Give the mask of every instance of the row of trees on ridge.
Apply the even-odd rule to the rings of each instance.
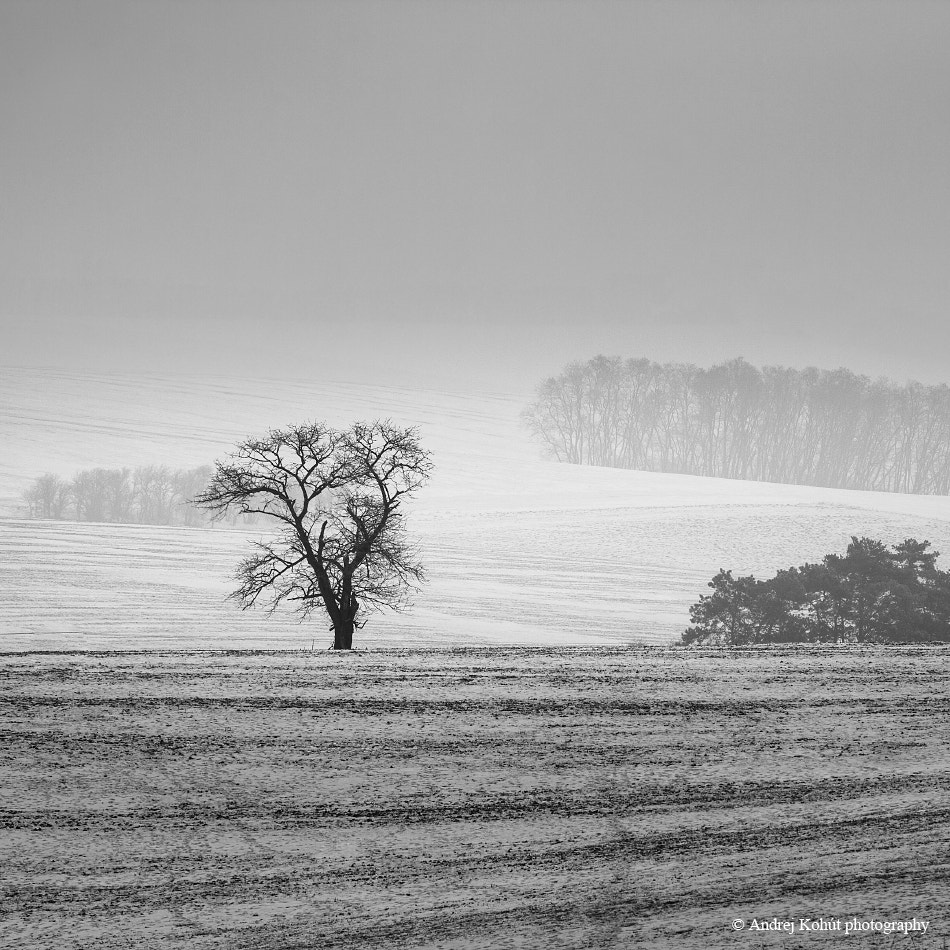
[[[195,496],[206,487],[213,473],[210,465],[183,470],[154,465],[131,468],[97,468],[82,470],[68,480],[49,472],[36,478],[22,496],[30,518],[118,523],[133,523],[163,525],[199,525],[207,522],[207,515],[192,503]]]
[[[929,550],[929,542],[909,539],[890,548],[878,540],[853,537],[844,556],[830,553],[820,562],[778,571],[774,578],[759,581],[753,575],[734,577],[731,571],[722,570],[708,583],[711,591],[690,608],[691,626],[683,633],[683,643],[739,646],[763,643],[811,642],[816,643],[859,643],[897,641],[950,641],[950,573],[936,568],[937,553]]]
[[[869,379],[846,370],[795,369],[775,366],[757,368],[739,358],[704,369],[694,365],[599,356],[584,363],[571,363],[560,375],[544,380],[523,416],[529,429],[555,459],[566,462],[654,471],[836,487],[930,494],[950,494],[950,387]]]

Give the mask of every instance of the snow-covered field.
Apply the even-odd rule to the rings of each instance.
[[[687,624],[687,609],[720,566],[764,574],[844,548],[853,533],[893,541],[910,536],[928,539],[950,556],[950,498],[867,493],[567,466],[543,460],[517,423],[527,395],[425,391],[364,385],[221,378],[94,376],[6,369],[0,372],[0,538],[0,649],[302,647],[328,639],[323,622],[299,626],[292,617],[240,612],[224,599],[247,535],[244,531],[29,522],[17,517],[18,496],[33,476],[48,470],[68,477],[79,468],[164,463],[174,466],[202,465],[227,452],[234,442],[272,427],[316,417],[342,426],[356,419],[386,417],[417,426],[438,467],[435,477],[420,495],[411,523],[425,554],[431,580],[405,615],[374,618],[361,636],[362,645],[671,642]]]
[[[927,938],[911,945],[938,949],[950,935],[947,898],[950,888],[949,680],[942,648],[821,648],[720,652],[664,648],[560,648],[241,655],[147,654],[0,657],[0,835],[5,843],[0,889],[0,945],[23,950],[115,950],[126,947],[201,950],[324,948],[499,950],[692,950],[839,945],[855,948],[910,946],[907,937],[734,933],[733,919],[928,920]]]

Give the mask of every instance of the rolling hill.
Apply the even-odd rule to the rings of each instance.
[[[292,616],[240,611],[225,599],[248,529],[196,529],[27,521],[19,507],[19,496],[33,476],[48,470],[67,477],[80,468],[160,463],[191,467],[220,457],[237,440],[275,426],[314,417],[336,424],[381,417],[417,426],[438,467],[411,515],[431,577],[410,612],[372,619],[359,645],[578,644],[673,641],[688,621],[687,609],[720,566],[763,574],[844,548],[851,534],[878,536],[889,543],[910,536],[928,539],[950,555],[950,498],[835,490],[561,465],[542,459],[517,422],[526,394],[433,391],[360,384],[214,377],[106,376],[4,368],[0,380],[0,649],[268,648],[324,646],[328,636],[323,622],[298,625]]]

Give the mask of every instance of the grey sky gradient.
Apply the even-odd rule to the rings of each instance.
[[[51,2],[3,0],[0,11],[0,364],[95,370],[241,372],[355,379],[366,373],[395,381],[526,388],[568,360],[602,352],[704,363],[740,354],[754,362],[851,367],[869,374],[950,382],[950,3],[944,2],[488,2]]]

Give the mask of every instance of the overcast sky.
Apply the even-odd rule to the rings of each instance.
[[[567,361],[603,353],[708,363],[739,354],[754,362],[850,367],[872,375],[950,380],[950,2],[595,2],[410,2],[56,2],[2,0],[0,18],[0,364],[93,370],[234,372],[524,388]]]

